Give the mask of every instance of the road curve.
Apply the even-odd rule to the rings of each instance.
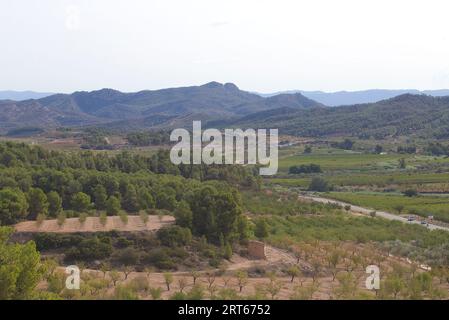
[[[332,199],[325,198],[314,195],[299,195],[298,197],[301,199],[307,200],[315,202],[324,203],[337,204],[341,206],[345,206],[347,205],[351,206],[351,211],[357,213],[367,215],[371,212],[375,210],[362,207],[354,205],[340,201]],[[388,212],[380,211],[376,211],[376,217],[381,217],[390,220],[394,220],[399,221],[410,224],[415,224],[423,226],[420,222],[416,220],[412,221],[408,221],[408,219]],[[441,226],[429,223],[427,226],[428,229],[433,230],[440,230],[449,231],[449,227]]]

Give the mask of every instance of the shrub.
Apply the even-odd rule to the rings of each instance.
[[[129,285],[120,285],[116,287],[114,294],[114,298],[116,298],[118,300],[138,300],[139,298],[133,287]]]
[[[223,255],[225,259],[230,260],[232,257],[233,252],[232,247],[229,243],[227,243],[224,250],[224,255]]]
[[[404,191],[403,194],[408,197],[414,197],[418,195],[418,192],[414,189],[408,189]]]
[[[82,241],[75,247],[73,247],[66,252],[66,260],[70,261],[83,260],[89,261],[96,260],[100,260],[110,256],[112,252],[112,248],[111,244],[105,241],[101,241],[96,237],[91,239],[86,239]]]
[[[266,220],[264,219],[259,219],[256,221],[255,230],[255,236],[261,239],[265,238],[269,236],[269,226]]]
[[[121,251],[118,256],[118,260],[121,264],[129,266],[138,264],[140,257],[139,252],[134,249],[135,248],[130,247]]]
[[[57,224],[61,227],[63,226],[66,220],[66,216],[65,213],[60,213],[59,215],[58,213],[57,220]]]
[[[192,238],[190,229],[179,227],[181,226],[170,226],[172,227],[163,228],[157,231],[157,236],[163,245],[171,247],[182,246],[187,245],[191,242]]]
[[[186,300],[187,298],[187,294],[186,294],[182,292],[177,292],[172,295],[171,295],[169,299],[172,300]]]
[[[115,245],[119,248],[126,248],[132,246],[134,242],[124,237],[118,237]]]
[[[139,276],[135,278],[130,282],[130,286],[134,288],[135,291],[140,292],[148,292],[150,288],[149,286],[148,279],[144,276]]]
[[[311,191],[323,192],[327,192],[331,190],[331,189],[327,182],[323,179],[319,177],[314,177],[310,183],[308,190]]]
[[[293,166],[289,168],[289,173],[292,174],[300,174],[317,173],[321,173],[322,171],[321,167],[319,165],[313,164],[309,164],[311,165],[307,165]]]
[[[40,233],[35,235],[34,240],[39,251],[47,250],[51,250],[61,248],[75,246],[84,239],[81,235],[67,234]]]
[[[141,259],[146,263],[152,264],[154,265],[158,268],[167,270],[168,269],[174,269],[176,266],[175,262],[172,259],[165,248],[157,248],[152,250],[151,250]]]
[[[44,214],[38,214],[36,218],[36,222],[39,227],[45,220],[46,218],[46,215]]]
[[[196,285],[194,285],[187,295],[188,300],[202,300],[204,297],[204,290],[202,286],[198,284]]]
[[[153,300],[159,300],[161,297],[162,293],[162,289],[160,287],[154,288],[155,287],[150,287],[149,290],[151,296]]]
[[[173,281],[173,275],[170,273],[165,273],[163,274],[165,283],[167,287],[167,290],[170,291],[170,286]]]
[[[107,217],[106,213],[102,212],[104,213],[101,213],[99,218],[100,222],[103,226],[105,226],[107,222]]]
[[[124,225],[127,225],[128,223],[128,217],[127,213],[122,211],[119,216],[120,216],[120,219]]]
[[[88,215],[87,213],[81,213],[79,217],[79,221],[81,225],[82,223],[82,225],[86,222]]]
[[[342,142],[332,142],[331,145],[332,147],[337,148],[343,149],[346,150],[351,150],[353,147],[354,143],[353,141],[349,139],[346,139]]]
[[[148,213],[144,212],[146,211],[141,211],[140,213],[140,217],[142,221],[145,225],[147,224],[149,220],[149,216]]]

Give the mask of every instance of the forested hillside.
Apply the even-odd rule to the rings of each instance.
[[[442,139],[449,137],[449,97],[433,97],[422,95],[415,95],[407,94],[376,103],[330,108],[317,108],[306,110],[296,110],[288,108],[266,111],[245,116],[238,120],[221,122],[220,126],[279,128],[282,133],[303,136],[315,137],[337,135],[346,135],[357,136],[361,138],[380,138],[400,136],[411,136]]]
[[[275,97],[265,98],[239,89],[236,85],[229,83],[225,84],[211,82],[201,86],[174,88],[150,91],[149,90],[132,93],[126,93],[111,89],[105,89],[89,92],[76,92],[72,94],[57,94],[35,100],[17,101],[5,100],[0,102],[0,132],[2,131],[32,126],[45,129],[63,126],[105,125],[121,129],[138,128],[148,128],[157,126],[170,127],[191,125],[192,120],[210,120],[237,117],[255,112],[287,106],[297,109],[312,108],[322,105],[299,94],[291,95],[280,95]]]

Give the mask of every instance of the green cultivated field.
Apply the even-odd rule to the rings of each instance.
[[[438,220],[449,222],[449,197],[425,196],[412,197],[412,198],[401,195],[377,194],[356,193],[334,192],[326,193],[326,197],[327,197],[364,207],[387,211],[393,213],[399,213],[398,208],[403,207],[401,214],[405,213],[416,214],[425,217],[432,215]]]
[[[431,231],[418,225],[411,225],[400,222],[381,219],[374,219],[366,217],[354,217],[343,214],[327,214],[329,215],[316,217],[304,216],[297,216],[285,218],[277,216],[273,216],[266,218],[270,226],[270,234],[269,241],[274,244],[281,247],[286,247],[298,241],[305,241],[316,240],[333,241],[337,240],[344,241],[355,241],[363,243],[370,241],[392,241],[397,240],[408,242],[418,239],[422,241],[420,244],[421,248],[436,247],[449,240],[449,233],[442,231]]]
[[[400,185],[420,184],[439,183],[449,183],[449,173],[431,173],[409,172],[406,171],[389,174],[354,174],[348,175],[344,174],[334,175],[328,175],[324,178],[333,185],[342,186],[354,186],[375,185],[379,186],[395,184]],[[297,187],[307,187],[311,181],[311,177],[304,176],[300,178],[279,178],[267,179],[267,182],[274,184],[278,184],[286,186]]]
[[[313,149],[313,154],[303,154],[303,150],[296,147],[282,151],[279,166],[279,174],[272,178],[266,178],[265,182],[269,185],[280,185],[286,187],[295,187],[303,189],[307,189],[313,177],[318,175],[337,188],[354,187],[365,190],[379,191],[379,188],[392,188],[399,192],[411,187],[421,192],[447,192],[449,188],[449,158],[444,156],[435,156],[408,154],[401,154],[389,152],[384,154],[363,153],[338,149],[318,147]],[[288,173],[289,167],[314,164],[320,166],[323,172],[318,174],[307,174],[293,175]],[[400,159],[405,159],[405,168],[400,167]]]
[[[396,154],[370,154],[347,152],[339,151],[341,152],[319,154],[315,153],[309,155],[299,154],[288,156],[279,160],[280,171],[287,172],[289,167],[296,165],[310,164],[313,163],[321,166],[324,171],[330,171],[349,170],[353,171],[358,170],[363,171],[389,169],[398,169],[398,163],[399,159],[405,159],[407,164],[407,169],[412,169],[432,165],[449,166],[449,157],[437,157],[420,155]]]
[[[398,164],[398,160],[402,158],[407,158],[407,155],[389,154],[384,155],[372,154],[342,153],[340,154],[331,154],[296,155],[280,159],[280,165],[279,163],[280,170],[286,172],[289,167],[296,165],[310,164],[313,163],[321,166],[324,171],[345,170],[360,170],[362,171],[376,169],[389,169],[396,168]]]

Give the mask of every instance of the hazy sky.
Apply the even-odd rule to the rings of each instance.
[[[293,89],[334,91],[376,88],[405,88],[428,89],[449,88],[449,1],[425,0],[312,0],[308,1],[290,0],[65,0],[0,0],[0,90],[24,90],[69,92],[77,90],[91,90],[107,87],[127,91],[202,84],[213,80],[221,82],[235,82],[241,89],[264,92]]]

